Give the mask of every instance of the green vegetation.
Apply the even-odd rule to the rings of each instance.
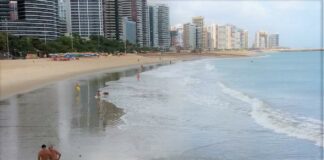
[[[102,36],[92,36],[88,39],[81,38],[79,35],[74,34],[73,37],[63,36],[55,40],[47,40],[45,45],[45,41],[34,37],[20,37],[9,35],[9,45],[11,55],[15,57],[24,57],[28,54],[37,54],[41,57],[50,53],[56,53],[79,52],[95,52],[115,54],[119,53],[123,53],[125,50],[125,45],[123,41],[117,40],[111,40],[106,38]],[[127,53],[135,53],[133,52],[141,53],[151,51],[157,51],[157,48],[148,48],[146,47],[142,48],[137,45],[132,44],[127,42]],[[3,32],[0,32],[0,53],[7,53],[7,34]]]

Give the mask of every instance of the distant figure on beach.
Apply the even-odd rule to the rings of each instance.
[[[95,98],[99,99],[101,95],[100,96],[100,91],[98,90],[96,94]]]
[[[39,151],[37,160],[51,160],[51,152],[47,149],[45,144],[44,144],[41,146],[41,150]]]
[[[145,66],[141,65],[141,71],[144,71],[144,67]]]
[[[51,160],[60,160],[61,156],[61,153],[54,149],[52,144],[51,146],[50,144],[49,149],[49,150],[51,154]]]
[[[137,74],[137,81],[141,80],[140,79],[140,71],[138,69]]]
[[[76,83],[75,88],[75,90],[79,93],[81,89],[79,83]]]

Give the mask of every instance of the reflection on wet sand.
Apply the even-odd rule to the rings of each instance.
[[[108,126],[115,126],[121,123],[121,121],[120,119],[123,114],[124,116],[124,114],[123,110],[117,107],[113,104],[105,101],[98,100],[97,107],[98,107],[99,121],[99,127],[104,129]]]

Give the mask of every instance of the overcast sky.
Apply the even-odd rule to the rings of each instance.
[[[205,24],[210,24],[214,23],[222,25],[225,24],[232,24],[238,27],[249,31],[249,46],[251,46],[254,39],[255,31],[266,31],[270,33],[280,33],[280,45],[295,48],[320,48],[321,28],[321,5],[320,0],[274,0],[270,1],[246,0],[245,1],[233,0],[228,1],[222,0],[148,0],[149,4],[160,3],[167,4],[170,8],[170,19],[171,25],[181,24],[191,22],[191,18],[194,16],[203,16],[205,19]]]

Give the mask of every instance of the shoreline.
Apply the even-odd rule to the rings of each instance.
[[[32,91],[46,86],[54,83],[58,81],[72,78],[81,76],[85,76],[102,72],[112,72],[115,70],[123,70],[123,69],[140,67],[142,65],[150,65],[167,63],[170,61],[176,61],[172,58],[163,58],[163,61],[156,58],[148,58],[140,56],[132,55],[125,55],[127,56],[114,57],[116,56],[108,57],[92,58],[88,58],[72,61],[60,62],[62,61],[52,61],[49,59],[39,59],[17,60],[1,60],[0,63],[0,100],[4,100],[12,96]]]
[[[167,54],[162,55],[158,54],[152,54],[138,55],[128,54],[124,56],[113,56],[94,58],[81,58],[80,60],[66,61],[53,61],[49,58],[41,59],[13,60],[0,60],[0,101],[4,100],[12,96],[32,91],[54,83],[58,81],[68,79],[106,72],[111,72],[133,68],[137,68],[143,65],[148,65],[169,64],[170,62],[185,61],[206,58],[240,57],[248,56],[250,55],[227,54],[222,55],[216,54]]]

